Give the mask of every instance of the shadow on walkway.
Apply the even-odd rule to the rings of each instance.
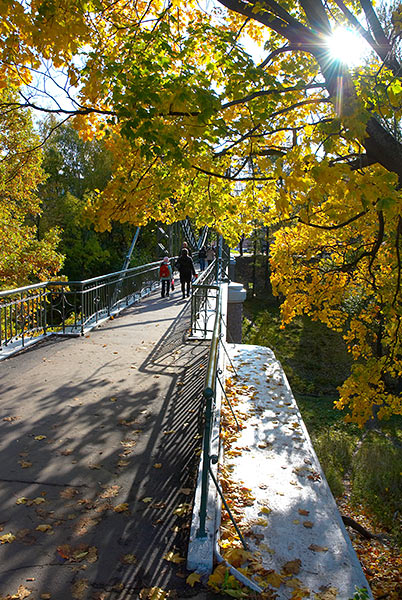
[[[195,592],[185,584],[186,571],[182,565],[162,558],[170,551],[185,557],[202,422],[202,393],[208,348],[204,343],[187,342],[190,304],[158,298],[155,294],[83,338],[46,340],[34,348],[1,363],[0,468],[0,529],[0,595],[15,594],[21,585],[36,599],[43,595],[60,600],[75,598],[99,600],[137,598],[140,589],[157,586],[167,590],[175,589],[182,598]]]

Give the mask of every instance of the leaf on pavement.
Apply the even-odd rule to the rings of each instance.
[[[137,561],[137,559],[135,555],[130,553],[124,555],[120,558],[120,562],[121,562],[124,564],[135,564]]]
[[[20,460],[18,462],[22,468],[28,468],[32,466],[32,462],[28,461]]]
[[[21,497],[17,499],[16,502],[17,505],[22,504],[26,504],[28,500],[29,499],[25,497]]]
[[[153,468],[158,469],[162,468],[162,463],[155,463],[153,466]]]
[[[188,513],[191,508],[191,505],[187,503],[181,503],[177,508],[173,510],[173,514],[175,514],[179,516],[183,516]]]
[[[16,536],[11,533],[8,533],[1,536],[0,537],[0,542],[1,544],[14,542],[13,541],[16,539]]]
[[[66,499],[70,499],[74,498],[74,496],[79,494],[79,491],[75,488],[71,487],[67,487],[66,489],[60,491],[59,496]]]
[[[113,511],[119,513],[123,512],[128,511],[129,507],[129,504],[127,503],[121,503],[114,507]]]
[[[146,497],[141,500],[145,503],[149,503],[152,502],[153,498],[151,497]]]
[[[43,435],[38,435],[34,437],[35,440],[40,441],[47,438],[47,436]]]
[[[138,597],[142,600],[164,600],[170,596],[170,592],[166,591],[161,588],[157,587],[153,587],[151,588],[143,588],[140,592]]]
[[[75,582],[72,587],[72,597],[76,600],[84,600],[89,584],[87,579],[80,579]]]
[[[201,575],[199,573],[193,572],[187,577],[186,582],[186,583],[192,587],[194,587],[195,583],[200,582]]]
[[[37,531],[45,532],[47,531],[51,531],[52,529],[52,525],[48,524],[41,524],[43,525],[38,525],[36,528]]]
[[[22,585],[21,584],[18,588],[17,593],[12,595],[10,598],[13,599],[23,600],[31,595],[32,591],[32,590],[29,589]],[[6,597],[9,598],[9,596]]]
[[[163,556],[164,559],[170,562],[172,562],[176,564],[179,564],[185,561],[185,559],[180,556],[179,553],[175,553],[172,551],[169,552]]]
[[[298,509],[298,512],[299,514],[304,516],[308,516],[310,511],[303,509]]]
[[[103,499],[109,498],[117,496],[121,486],[117,485],[113,485],[113,486],[106,487],[104,491],[101,493],[99,497]]]

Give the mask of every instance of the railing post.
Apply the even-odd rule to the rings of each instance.
[[[206,401],[205,420],[205,426],[203,442],[203,454],[202,473],[201,488],[200,511],[199,528],[197,532],[197,537],[206,537],[206,512],[208,497],[208,484],[209,474],[210,452],[211,421],[212,419],[212,405],[214,397],[214,391],[210,388],[204,388],[203,395]]]

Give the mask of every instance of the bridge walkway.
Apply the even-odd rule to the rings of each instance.
[[[185,583],[186,571],[180,560],[187,542],[191,503],[197,466],[202,414],[202,394],[209,343],[187,341],[190,311],[189,302],[180,300],[181,292],[177,291],[164,300],[155,292],[86,336],[79,338],[50,338],[22,353],[0,363],[1,380],[0,445],[0,596],[50,598],[59,600],[84,599],[96,600],[137,598],[143,588],[158,587],[176,591],[179,597],[192,591]],[[179,562],[168,561],[164,557],[170,550]]]

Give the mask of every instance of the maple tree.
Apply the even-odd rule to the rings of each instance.
[[[401,252],[400,179],[402,175],[400,119],[402,96],[399,51],[402,17],[400,7],[379,18],[371,1],[315,0],[223,0],[205,7],[193,1],[79,0],[72,2],[1,0],[0,86],[11,80],[20,86],[20,99],[7,104],[13,110],[36,108],[72,117],[85,138],[103,136],[114,157],[114,175],[104,191],[93,194],[90,210],[101,229],[108,229],[114,220],[142,225],[150,219],[171,222],[190,215],[197,225],[206,224],[220,231],[231,243],[258,224],[275,226],[277,231],[271,252],[274,289],[285,296],[282,310],[284,323],[305,312],[334,328],[346,330],[346,341],[356,363],[340,391],[339,407],[349,406],[353,420],[363,424],[375,415],[381,418],[402,411],[398,385],[402,372],[401,339]],[[351,26],[368,42],[372,55],[360,66],[352,69],[330,57],[327,40],[338,24]],[[68,95],[68,106],[56,98],[49,105],[51,70],[44,71],[45,85],[40,87],[37,71],[50,63],[61,69],[77,93]],[[248,40],[264,45],[266,56],[258,65],[246,48]]]

